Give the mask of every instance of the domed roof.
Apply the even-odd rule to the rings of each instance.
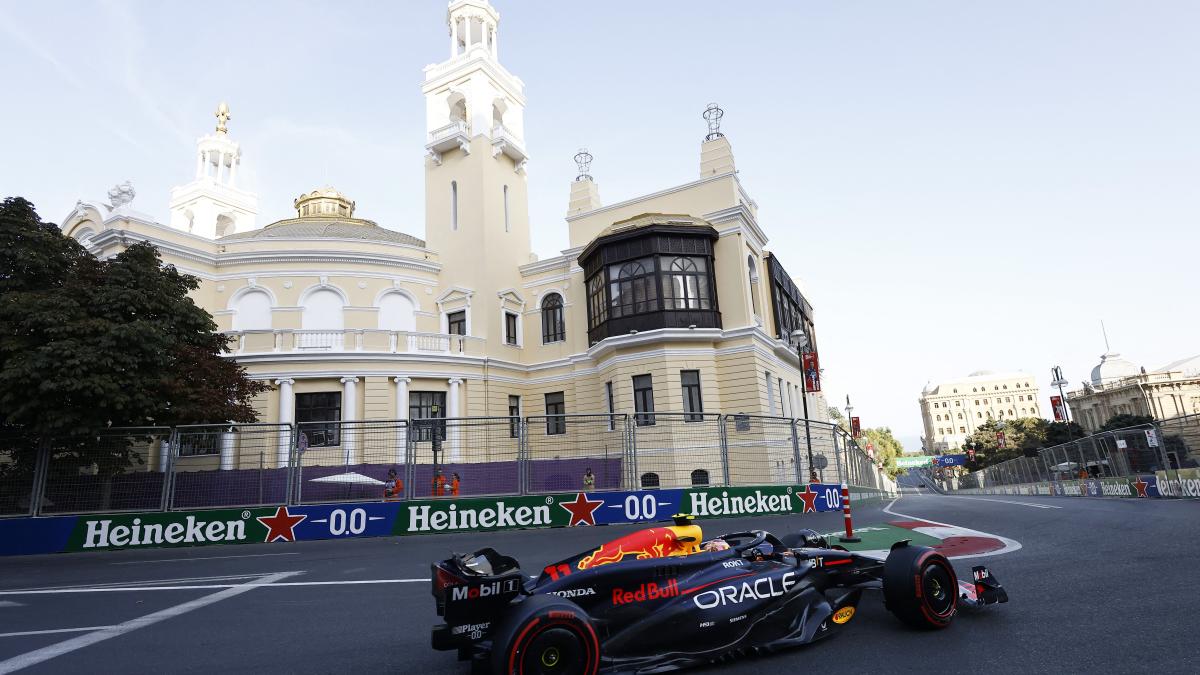
[[[1140,375],[1140,369],[1132,363],[1124,359],[1117,353],[1110,352],[1101,356],[1101,361],[1091,372],[1091,384],[1097,386],[1129,377]]]
[[[220,241],[232,241],[256,239],[350,239],[401,244],[424,247],[425,241],[410,235],[380,227],[373,221],[353,217],[355,203],[333,187],[325,187],[300,195],[294,202],[298,217],[279,221],[257,230],[237,233],[217,239]]]
[[[975,371],[969,374],[968,377],[979,377],[990,376],[995,374],[995,372],[990,370],[978,370],[980,371]]]
[[[936,391],[938,387],[930,381],[925,386],[922,391],[923,394],[930,394]]]
[[[401,244],[424,247],[425,241],[411,235],[384,228],[371,221],[358,219],[309,217],[279,221],[260,229],[230,235],[217,239],[224,242],[257,239],[314,239],[318,238],[339,239],[350,239]]]

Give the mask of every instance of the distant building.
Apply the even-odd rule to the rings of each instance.
[[[961,449],[966,439],[980,425],[990,420],[1006,420],[1039,416],[1039,390],[1035,377],[1023,372],[997,373],[989,371],[977,371],[964,378],[935,383],[931,382],[926,385],[919,400],[928,452],[944,452]]]
[[[1066,397],[1072,414],[1072,419],[1089,432],[1095,432],[1110,418],[1119,414],[1142,415],[1164,420],[1200,412],[1200,355],[1176,361],[1149,373],[1116,353],[1110,352],[1101,356],[1101,361],[1092,371],[1090,381],[1084,383],[1081,389],[1067,393]]]

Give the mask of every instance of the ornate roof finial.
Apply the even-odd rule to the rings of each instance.
[[[136,195],[136,193],[130,181],[126,180],[125,182],[117,185],[108,191],[108,195],[113,208],[116,209],[131,203]]]
[[[575,181],[592,180],[592,177],[588,174],[593,157],[586,148],[581,148],[574,157],[576,163],[578,168],[578,174]]]
[[[719,130],[724,111],[719,107],[717,103],[713,102],[708,104],[703,114],[704,119],[707,121],[709,132],[705,138],[707,142],[724,136]]]
[[[227,134],[227,123],[231,118],[229,107],[226,102],[222,101],[218,106],[215,115],[218,121],[216,128],[216,132],[222,134]]]

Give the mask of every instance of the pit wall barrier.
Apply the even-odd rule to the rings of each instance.
[[[773,485],[645,490],[626,492],[577,492],[546,495],[273,506],[267,507],[24,518],[0,520],[0,556],[125,549],[303,541],[425,534],[665,522],[678,513],[690,513],[698,519],[836,511],[842,509],[840,484],[816,483],[807,485]],[[887,495],[880,489],[851,487],[851,503],[865,503]]]
[[[993,486],[980,488],[955,488],[952,483],[941,483],[948,490],[952,490],[954,494],[1029,496],[1116,497],[1141,498],[1200,498],[1200,469],[1192,468],[1158,472],[1141,474],[1129,477],[1069,480]]]

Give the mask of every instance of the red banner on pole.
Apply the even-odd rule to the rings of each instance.
[[[803,353],[802,367],[804,375],[805,391],[811,393],[820,392],[820,373],[818,356],[816,351]]]
[[[1002,449],[1006,449],[1006,437],[1004,431],[997,431],[997,440],[998,448]]]
[[[860,418],[855,416],[850,418],[850,426],[852,438],[857,439],[860,437],[861,430],[860,425]]]
[[[1051,396],[1051,400],[1055,421],[1060,422],[1065,421],[1066,416],[1062,396]]]

